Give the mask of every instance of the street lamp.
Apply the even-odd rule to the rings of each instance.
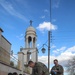
[[[44,48],[42,48],[42,53],[45,53],[46,49]]]
[[[43,44],[42,52],[45,53],[46,49],[45,50],[44,45],[46,45],[48,48],[48,70],[49,72],[50,64],[50,31],[48,31],[48,47],[46,44]]]
[[[46,49],[44,47],[45,44],[43,44],[43,48],[41,49],[42,53],[45,53]]]
[[[52,36],[50,36],[52,32],[51,31],[50,29],[48,32],[48,46],[46,45],[48,48],[48,70],[49,72],[50,64],[50,37]],[[52,18],[51,13],[51,0],[50,1],[50,23]],[[43,45],[42,52],[45,52],[45,49]],[[50,28],[51,30],[51,27]],[[44,45],[45,45],[45,44],[44,43]]]

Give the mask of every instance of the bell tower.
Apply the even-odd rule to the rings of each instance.
[[[27,64],[29,60],[33,60],[31,61],[36,62],[38,61],[38,53],[36,45],[37,37],[36,32],[33,26],[32,25],[32,20],[30,20],[30,24],[28,28],[26,29],[25,36],[25,48],[22,47],[21,49],[20,47],[19,58],[22,57],[20,55],[22,51],[23,57],[24,61],[23,59],[24,62],[22,63]]]
[[[32,25],[32,20],[30,20],[30,24],[28,28],[26,30],[25,35],[24,39],[25,37],[25,47],[24,48],[22,47],[20,48],[20,52],[18,52],[18,58],[20,62],[20,66],[18,67],[22,70],[22,74],[24,70],[24,65],[25,67],[27,63],[28,65],[28,61],[31,60],[34,62],[37,62],[38,60],[38,53],[36,44],[37,40],[37,38],[36,31]],[[30,70],[29,70],[30,72],[32,71]],[[27,68],[26,66],[25,69]],[[30,68],[29,67],[29,69],[30,69]]]
[[[30,25],[27,29],[25,35],[25,50],[23,50],[24,54],[28,54],[24,56],[24,61],[28,63],[29,60],[31,60],[35,62],[37,62],[37,49],[36,45],[37,37],[36,32],[32,25],[32,20],[30,20]]]
[[[36,48],[36,43],[37,39],[35,38],[37,38],[35,29],[32,27],[32,21],[30,19],[30,26],[27,28],[25,36],[25,47],[28,48]]]

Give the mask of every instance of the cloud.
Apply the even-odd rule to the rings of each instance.
[[[56,19],[52,19],[52,22],[56,22]]]
[[[53,50],[53,54],[57,54],[63,52],[66,48],[67,47],[62,47],[59,49]]]
[[[44,11],[45,17],[48,17],[46,16],[50,17],[50,10],[46,9]],[[43,17],[44,17],[44,16],[43,15]]]
[[[61,47],[59,50],[61,51],[66,49],[66,47]]]
[[[42,24],[41,22],[37,28],[39,30],[43,32],[46,30],[56,30],[57,28],[57,27],[49,22],[43,22]]]
[[[25,16],[21,14],[14,9],[13,5],[8,2],[5,1],[7,0],[0,0],[0,4],[6,11],[12,15],[17,17],[25,21],[26,21],[28,20],[24,17]]]
[[[54,45],[52,45],[51,48],[56,48],[56,46]]]
[[[54,54],[62,52],[66,49],[66,47],[62,47],[59,49],[53,50],[53,52]]]
[[[45,18],[45,15],[40,17],[43,18],[41,19]]]
[[[66,52],[71,52],[75,53],[75,46],[72,47],[66,50]]]
[[[8,25],[4,24],[4,26],[11,30],[15,29],[15,27],[11,25]]]
[[[39,61],[45,63],[43,64],[47,64],[48,63],[48,59],[47,61],[48,56],[39,56],[38,59]]]
[[[56,59],[58,59],[60,65],[61,63],[62,65],[66,64],[68,60],[69,60],[73,57],[75,56],[75,46],[74,46],[72,47],[71,47],[67,49],[64,47],[61,47],[60,50],[62,50],[66,49],[65,51],[56,56],[52,55],[50,55],[50,64],[53,64],[53,60]],[[39,62],[40,61],[46,64],[48,64],[48,59],[47,61],[48,57],[49,56],[39,56],[38,60],[39,58]]]
[[[52,7],[55,8],[59,8],[60,0],[53,0],[53,4]]]
[[[18,35],[20,36],[16,36],[19,40],[23,40],[24,39],[24,35],[22,34]]]
[[[44,12],[48,13],[49,12],[46,8],[44,11]]]
[[[60,48],[61,51],[65,49],[66,49],[63,53],[62,51],[58,56],[51,56],[52,61],[54,58],[55,58],[59,60],[59,63],[63,64],[63,65],[69,60],[73,57],[75,56],[75,46],[72,47],[67,49],[66,48],[67,47],[64,47]],[[52,63],[52,62],[51,61],[51,63]]]
[[[37,44],[38,48],[40,45],[41,44]]]

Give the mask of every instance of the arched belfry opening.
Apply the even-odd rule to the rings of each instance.
[[[36,47],[36,37],[32,37],[30,36],[28,37],[28,42],[25,42],[28,43],[28,48],[35,48]],[[27,44],[26,44],[27,45]],[[27,46],[26,47],[27,47]]]
[[[32,48],[32,37],[30,35],[28,38],[28,42],[29,48]]]
[[[35,47],[36,43],[36,38],[34,36],[33,41],[33,47]]]

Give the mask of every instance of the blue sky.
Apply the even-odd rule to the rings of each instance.
[[[0,26],[4,31],[3,35],[10,41],[12,45],[11,50],[15,51],[14,52],[14,54],[18,54],[16,53],[20,50],[20,46],[21,46],[25,47],[25,43],[24,40],[25,40],[24,38],[26,29],[28,28],[30,24],[29,21],[32,20],[33,22],[33,26],[36,30],[37,36],[37,46],[39,50],[39,61],[41,61],[45,63],[46,65],[47,63],[47,57],[48,51],[47,53],[47,48],[48,47],[44,46],[46,49],[46,53],[44,54],[42,53],[40,48],[41,48],[44,43],[48,45],[48,30],[52,30],[51,47],[50,53],[51,55],[50,54],[51,60],[51,66],[53,61],[56,57],[59,61],[59,63],[63,64],[63,62],[65,62],[73,56],[75,55],[75,33],[74,35],[75,29],[75,0],[52,0],[51,13],[51,17],[52,15],[51,23],[50,20],[50,0],[0,0]]]

